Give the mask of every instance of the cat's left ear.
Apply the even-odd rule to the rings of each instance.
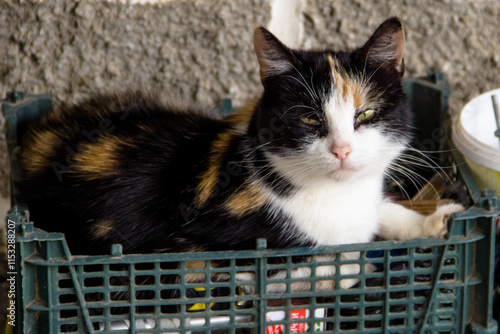
[[[360,60],[370,63],[377,67],[384,67],[390,69],[394,69],[402,76],[404,72],[404,64],[403,53],[405,42],[405,37],[402,23],[398,18],[392,17],[383,22],[365,44],[359,51]]]
[[[292,51],[277,39],[271,32],[260,26],[257,26],[254,32],[254,47],[260,66],[260,73],[261,81],[264,81],[266,78],[282,74],[292,70],[296,61]]]

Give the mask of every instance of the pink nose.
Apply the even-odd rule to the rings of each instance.
[[[350,146],[351,145],[344,145],[342,146],[332,146],[331,150],[334,155],[340,160],[342,161],[346,159],[347,159],[352,150]]]

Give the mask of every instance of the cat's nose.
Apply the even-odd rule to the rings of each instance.
[[[342,161],[344,160],[348,157],[352,150],[350,145],[337,146],[333,145],[335,146],[332,146],[331,151],[338,159]]]

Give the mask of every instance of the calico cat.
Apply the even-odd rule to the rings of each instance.
[[[404,36],[402,24],[397,18],[390,18],[381,25],[363,46],[351,52],[338,52],[330,50],[303,51],[288,48],[267,30],[259,26],[254,33],[254,47],[260,67],[260,76],[264,90],[261,97],[229,117],[222,118],[212,113],[139,93],[96,95],[76,105],[66,106],[44,115],[27,129],[21,147],[21,162],[24,178],[21,186],[35,225],[45,230],[65,233],[71,251],[76,254],[108,254],[112,244],[121,243],[125,253],[182,252],[245,249],[253,249],[257,238],[266,238],[269,248],[328,245],[369,242],[377,233],[388,239],[403,239],[427,236],[439,237],[445,234],[447,217],[462,207],[454,204],[441,207],[431,216],[426,217],[387,200],[383,193],[384,178],[391,174],[391,168],[410,141],[411,115],[402,85]]]

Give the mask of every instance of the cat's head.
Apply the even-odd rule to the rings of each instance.
[[[275,169],[294,183],[302,184],[329,179],[340,181],[352,178],[384,173],[388,166],[404,149],[410,138],[411,119],[406,96],[401,84],[404,68],[403,54],[404,34],[402,25],[397,18],[386,19],[363,46],[351,52],[338,52],[330,50],[314,51],[293,50],[284,45],[268,31],[260,27],[255,30],[254,44],[260,67],[260,74],[264,91],[251,124],[251,132],[257,137],[262,150]]]

